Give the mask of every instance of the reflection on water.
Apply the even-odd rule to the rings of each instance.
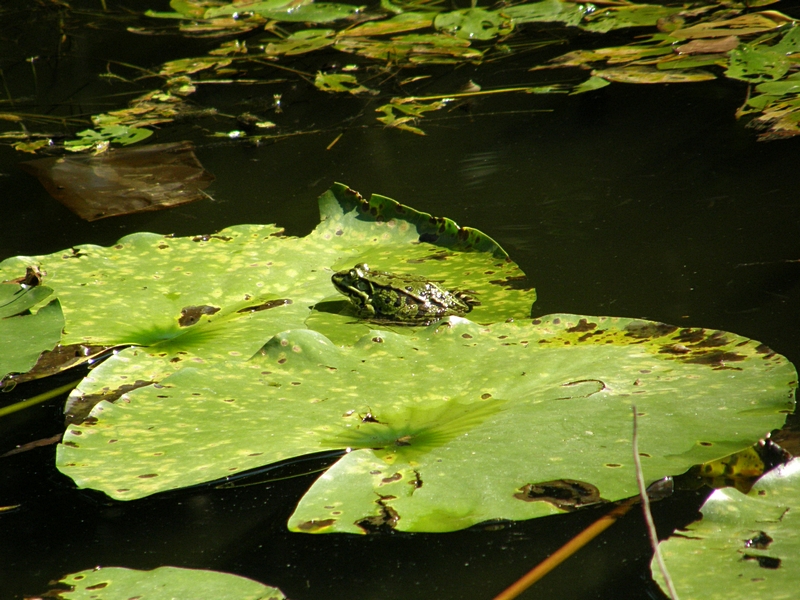
[[[489,151],[483,151],[470,154],[459,160],[459,173],[462,179],[464,187],[471,189],[481,189],[493,185],[492,178],[501,168],[505,160],[501,150],[493,150]]]

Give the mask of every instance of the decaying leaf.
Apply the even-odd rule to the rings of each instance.
[[[19,163],[23,169],[36,176],[51,195],[83,219],[91,221],[111,216],[162,209],[193,201],[203,197],[202,190],[213,181],[213,176],[203,169],[196,157],[189,141],[127,149],[112,149],[103,154],[41,159]]]

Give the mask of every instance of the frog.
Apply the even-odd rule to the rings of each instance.
[[[475,305],[480,304],[465,292],[445,290],[435,282],[419,276],[389,273],[370,269],[366,263],[358,263],[353,268],[340,271],[333,274],[331,279],[334,286],[338,291],[350,299],[360,317],[377,321],[389,321],[402,324],[427,324],[448,316],[463,316],[470,312]]]

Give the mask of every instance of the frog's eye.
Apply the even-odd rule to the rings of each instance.
[[[353,279],[355,279],[359,278],[360,274],[359,273],[356,269],[351,269],[349,272],[349,277]]]

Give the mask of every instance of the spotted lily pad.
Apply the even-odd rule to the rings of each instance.
[[[64,576],[58,583],[71,587],[68,591],[58,589],[49,591],[47,596],[67,600],[86,600],[102,598],[102,600],[129,600],[135,598],[143,600],[171,600],[177,598],[213,598],[217,600],[285,600],[285,596],[277,589],[240,576],[215,571],[169,567],[162,567],[149,571],[145,571],[116,567],[98,567]]]
[[[766,474],[746,495],[729,488],[715,491],[702,508],[702,519],[689,526],[687,530],[661,543],[665,562],[681,599],[726,600],[792,597],[800,584],[798,565],[800,558],[800,462],[795,459]],[[653,564],[654,579],[663,587],[663,578]]]
[[[646,480],[655,480],[746,447],[782,422],[792,409],[796,374],[791,363],[759,343],[725,332],[676,327],[632,319],[558,315],[486,326],[455,317],[409,334],[375,329],[352,346],[338,347],[320,333],[303,329],[281,332],[250,360],[189,364],[157,385],[137,388],[113,403],[99,402],[85,422],[68,427],[56,464],[81,487],[99,489],[115,499],[127,500],[220,478],[282,460],[324,450],[345,449],[349,452],[312,486],[289,521],[296,531],[361,533],[385,526],[407,531],[451,531],[489,519],[527,519],[602,500],[617,500],[637,493],[630,448],[631,405],[635,403],[640,415],[640,448]],[[571,502],[548,491],[563,488],[576,493]]]
[[[360,337],[348,324],[355,319],[347,300],[336,292],[330,281],[332,272],[364,262],[379,270],[420,275],[441,282],[442,287],[473,290],[480,303],[470,314],[479,323],[529,316],[535,294],[519,269],[491,238],[474,229],[461,228],[447,218],[436,218],[376,194],[368,201],[339,183],[320,198],[321,224],[305,238],[282,237],[282,230],[272,225],[239,225],[211,235],[178,238],[142,232],[127,236],[111,247],[84,245],[45,256],[12,258],[0,263],[0,278],[9,280],[22,275],[32,266],[47,274],[44,279],[60,302],[65,321],[60,343],[111,346],[127,344],[148,348],[113,358],[108,369],[117,368],[120,375],[146,361],[152,380],[193,360],[247,359],[277,332],[292,328],[303,328],[312,314],[321,314],[318,324],[329,336]],[[108,387],[96,374],[76,394]],[[0,357],[17,353],[10,344],[0,349]]]

